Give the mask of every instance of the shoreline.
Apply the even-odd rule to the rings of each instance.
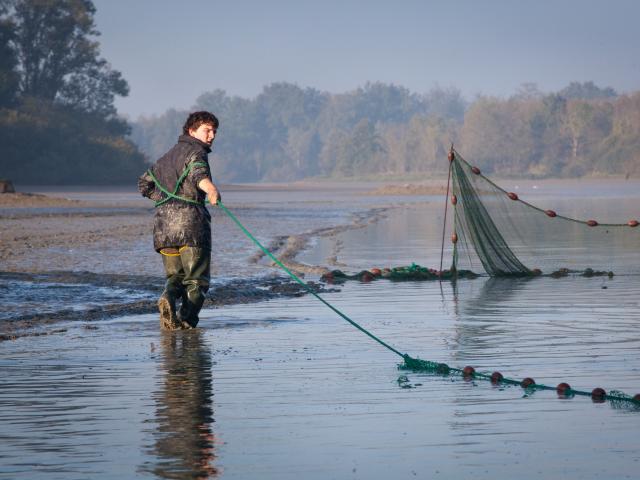
[[[0,217],[0,225],[5,224],[0,235],[0,280],[19,293],[21,288],[45,288],[49,298],[40,305],[34,299],[34,311],[12,312],[0,311],[0,341],[64,332],[55,326],[64,321],[96,321],[127,315],[151,314],[157,311],[156,303],[164,284],[163,274],[153,251],[140,246],[140,241],[151,238],[152,222],[151,208],[143,203],[122,210],[122,201],[114,207],[112,202],[57,201],[54,197],[36,197],[45,202],[52,198],[49,211],[43,213],[33,206],[23,207],[17,215]],[[238,278],[221,279],[214,277],[203,308],[259,302],[286,297],[299,297],[308,293],[302,286],[288,277],[256,247],[252,243],[249,249],[253,254],[243,257],[246,264],[266,270]],[[306,265],[297,260],[298,255],[308,249],[315,238],[336,236],[348,230],[360,229],[379,221],[400,204],[356,210],[346,217],[346,223],[314,227],[313,223],[302,223],[311,229],[274,236],[266,246],[285,266],[300,276],[312,275],[311,285],[320,293],[339,291],[334,286],[327,288],[315,280],[330,270],[324,265]],[[94,263],[94,256],[107,257],[115,244],[123,252],[138,252],[146,266],[141,272],[133,268],[137,257],[122,260],[121,273],[115,273]],[[85,290],[78,299],[71,298],[72,304],[55,298],[57,289],[64,293],[69,287]],[[99,288],[114,292],[102,303],[91,296]],[[125,292],[121,301],[112,301],[119,291]],[[67,205],[74,205],[71,211],[66,210]],[[213,223],[224,221],[217,217]]]

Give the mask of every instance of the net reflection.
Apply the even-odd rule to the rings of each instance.
[[[196,329],[182,332],[163,332],[161,343],[161,365],[164,377],[154,395],[156,406],[156,419],[157,428],[153,433],[154,443],[150,450],[156,461],[145,465],[142,469],[162,478],[193,478],[202,479],[218,477],[219,470],[213,466],[215,438],[211,426],[213,422],[212,392],[212,370],[211,351],[204,341],[202,330]]]

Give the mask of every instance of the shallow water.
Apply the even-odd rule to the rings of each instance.
[[[155,315],[124,317],[94,324],[70,323],[66,335],[26,338],[0,344],[0,473],[10,478],[112,478],[117,475],[165,478],[469,478],[635,478],[640,461],[636,440],[640,421],[639,408],[592,402],[588,397],[560,399],[551,391],[528,393],[518,387],[496,387],[487,382],[398,371],[399,357],[360,333],[314,299],[307,297],[206,310],[198,331],[159,333]],[[580,391],[598,387],[640,393],[640,348],[638,291],[640,276],[605,278],[535,278],[527,280],[481,278],[450,283],[353,282],[323,297],[401,352],[461,368],[469,364],[482,371],[498,370],[516,380],[530,375],[539,383],[554,385],[564,380]],[[415,262],[436,267],[440,260],[441,212],[424,198],[409,208],[398,210],[374,224],[317,240],[300,258],[315,264],[335,256],[350,272],[374,266],[393,266]]]

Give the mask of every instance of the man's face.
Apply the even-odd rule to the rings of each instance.
[[[217,131],[212,124],[203,123],[196,129],[189,129],[189,135],[205,143],[210,146],[213,142]]]

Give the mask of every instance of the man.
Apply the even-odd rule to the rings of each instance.
[[[166,275],[165,289],[158,302],[161,326],[165,329],[195,328],[199,320],[198,315],[205,299],[205,295],[209,288],[211,244],[211,217],[205,205],[205,198],[214,206],[222,199],[211,178],[208,156],[219,125],[218,119],[210,112],[200,111],[190,114],[183,127],[183,132],[176,145],[160,158],[138,181],[138,188],[142,195],[156,201],[153,236],[155,250],[161,254]],[[180,310],[176,312],[177,300],[181,300]]]

